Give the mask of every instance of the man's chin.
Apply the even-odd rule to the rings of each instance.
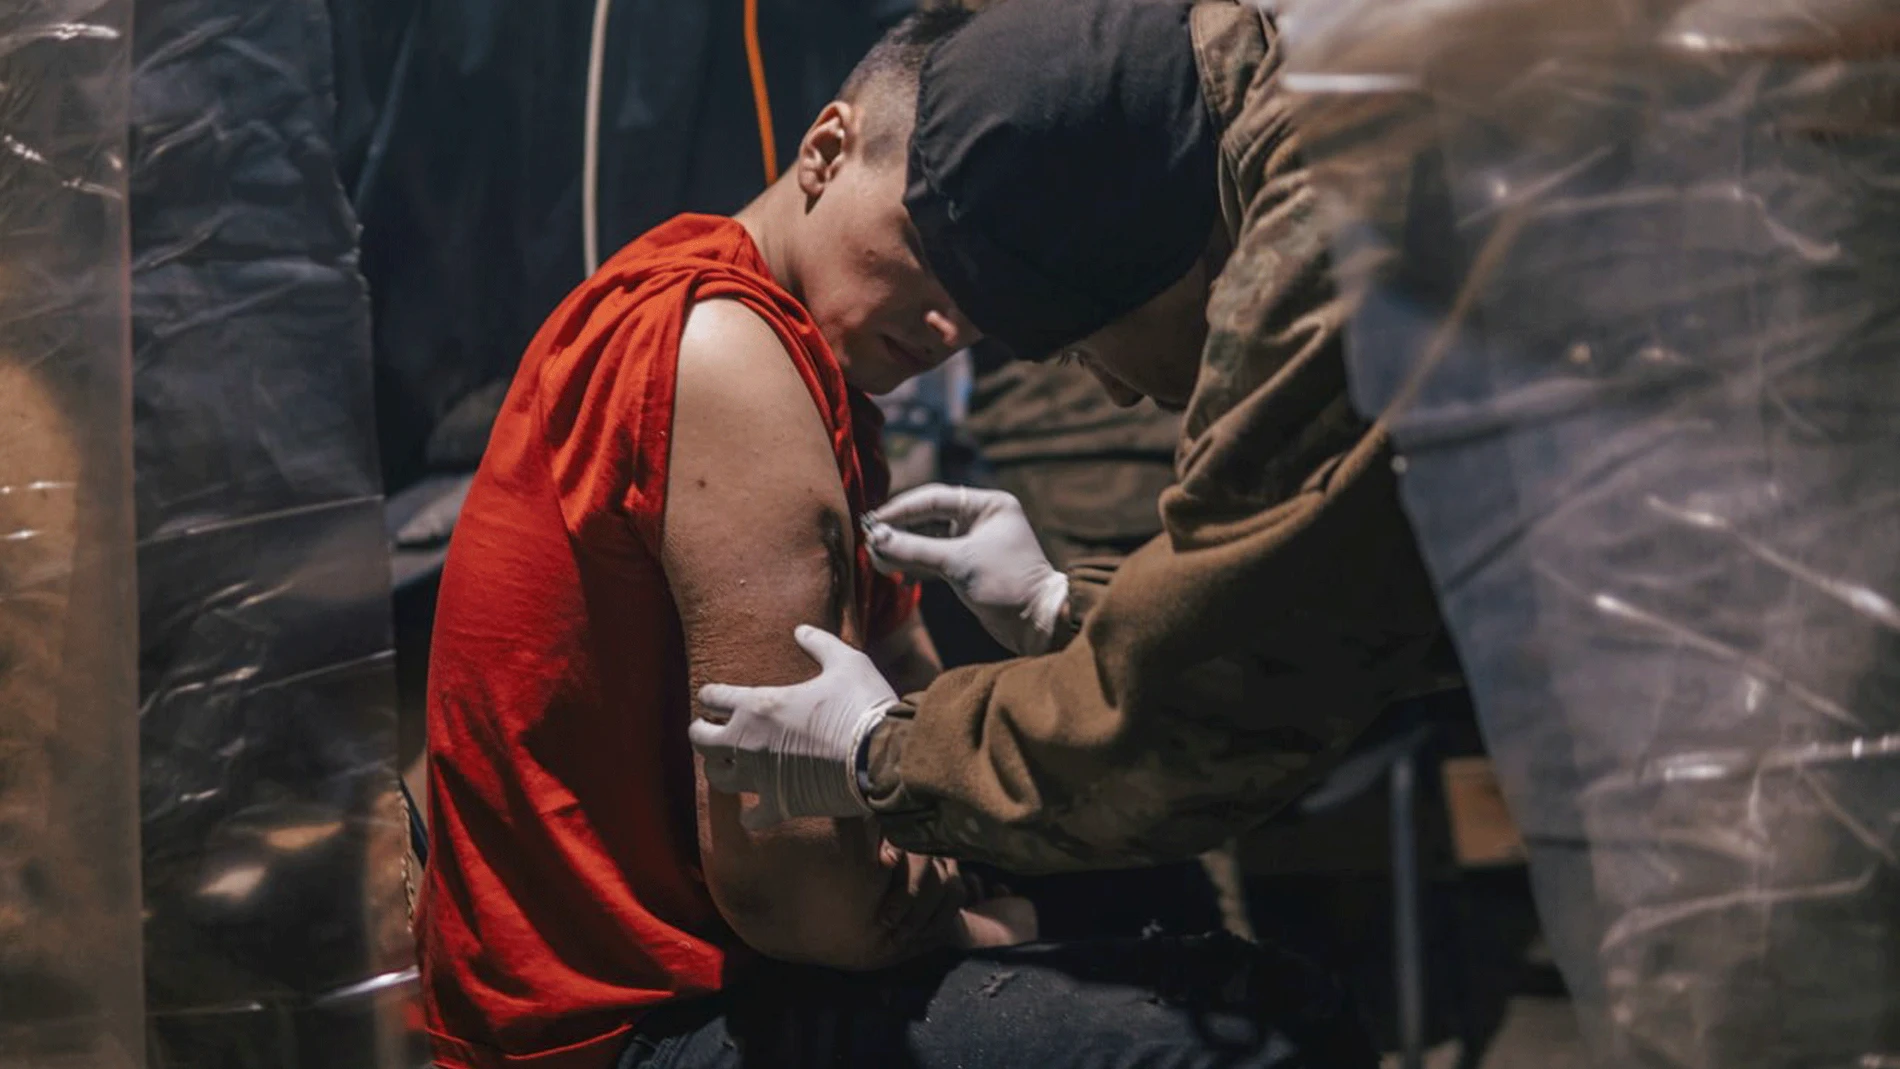
[[[845,369],[844,376],[848,385],[862,393],[872,396],[882,396],[893,391],[910,379],[912,376],[885,368],[863,369],[853,367]]]

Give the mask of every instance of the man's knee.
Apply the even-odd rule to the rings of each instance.
[[[775,1052],[770,1064],[799,1064],[790,1053],[818,1040],[843,1044],[862,1065],[899,1051],[926,1069],[942,1066],[1106,1064],[1103,1059],[1139,1052],[1142,1065],[1201,1065],[1213,1062],[1239,1069],[1369,1069],[1378,1061],[1341,987],[1323,969],[1293,954],[1219,933],[1205,936],[1099,940],[1032,945],[959,955],[936,955],[875,974],[847,974],[806,967],[775,966],[729,993],[730,1029],[752,1053]]]
[[[1325,1069],[1355,1069],[1377,1065],[1377,1057],[1346,992],[1328,971],[1300,956],[1276,947],[1262,945],[1217,931],[1208,935],[1144,941],[1159,958],[1153,966],[1155,998],[1180,1007],[1198,1031],[1211,1039],[1223,1035],[1247,1037],[1256,1045],[1289,1047],[1298,1054],[1283,1063]],[[1276,1059],[1260,1064],[1283,1064]]]
[[[1297,955],[1245,941],[1223,932],[1203,936],[1110,940],[1013,948],[968,958],[947,977],[933,1011],[949,999],[966,1003],[960,1011],[1043,1018],[1078,1049],[1105,1035],[1122,1036],[1145,1047],[1177,1048],[1185,1054],[1221,1054],[1224,1065],[1361,1069],[1377,1065],[1377,1057],[1342,987],[1324,970]]]

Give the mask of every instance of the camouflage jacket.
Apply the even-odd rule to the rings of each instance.
[[[1198,3],[1191,21],[1206,102],[1221,124],[1221,208],[1235,248],[1209,299],[1210,336],[1178,446],[1175,483],[1160,499],[1164,531],[1109,573],[1074,572],[1071,609],[1080,624],[1068,645],[1051,655],[952,670],[898,708],[871,742],[872,801],[892,842],[911,850],[990,861],[1018,871],[1039,872],[1148,864],[1194,856],[1273,814],[1321,774],[1399,690],[1417,679],[1439,627],[1433,596],[1401,511],[1386,436],[1356,416],[1348,401],[1341,337],[1346,313],[1330,282],[1327,246],[1278,77],[1282,56],[1269,18],[1230,0]]]

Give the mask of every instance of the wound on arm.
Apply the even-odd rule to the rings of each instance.
[[[822,507],[817,515],[820,539],[825,551],[827,574],[827,592],[822,626],[830,632],[841,636],[852,600],[854,571],[851,549],[842,517],[832,508]]]

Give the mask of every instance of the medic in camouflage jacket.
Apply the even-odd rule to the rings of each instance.
[[[1328,246],[1278,76],[1282,59],[1273,22],[1256,9],[1224,0],[1204,0],[1190,16],[1204,99],[1220,126],[1220,210],[1234,249],[1209,298],[1210,333],[1177,452],[1177,483],[1160,499],[1164,532],[1113,570],[1079,569],[1071,574],[1069,642],[1049,655],[952,670],[894,710],[870,743],[870,800],[890,841],[910,851],[976,858],[1028,873],[1151,864],[1194,856],[1274,814],[1320,776],[1395,696],[1423,681],[1440,627],[1432,592],[1399,505],[1391,452],[1384,431],[1355,415],[1348,398],[1341,338],[1347,314],[1328,276]]]

